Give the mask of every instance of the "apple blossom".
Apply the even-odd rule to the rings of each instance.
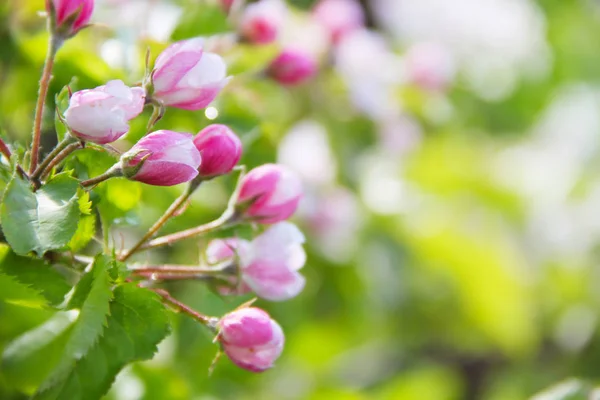
[[[224,125],[218,124],[214,124],[208,126],[198,133],[194,139],[194,143],[196,147],[200,152],[202,156],[202,163],[199,170],[200,176],[208,178],[229,173],[234,167],[240,159],[242,151],[242,145],[240,140],[231,129]]]
[[[272,367],[276,359],[281,355],[285,339],[281,326],[264,311],[258,308],[251,307],[235,310],[222,317],[218,324],[219,332],[218,338],[224,351],[234,364],[240,367],[253,372],[262,372]]]
[[[210,242],[206,252],[208,261],[214,263],[233,259],[237,259],[241,281],[237,283],[236,291],[221,291],[222,294],[242,294],[253,290],[259,297],[273,301],[283,301],[297,296],[305,286],[305,278],[297,271],[305,265],[306,255],[302,245],[305,239],[303,234],[294,224],[287,222],[281,222],[272,226],[251,241],[236,238],[222,239],[216,239]]]
[[[226,74],[226,64],[218,54],[203,51],[204,41],[201,37],[173,43],[158,56],[152,75],[152,86],[150,90],[153,99],[161,101],[164,105],[189,110],[199,110],[209,105],[215,98],[228,81]]]
[[[121,159],[123,174],[129,179],[157,186],[170,186],[193,180],[198,174],[198,169],[201,163],[201,155],[194,145],[192,134],[163,130],[159,130],[144,137],[126,153],[122,155]]]
[[[284,85],[295,85],[303,83],[313,76],[317,70],[317,64],[315,58],[304,51],[288,49],[281,52],[271,63],[267,69],[267,75],[278,82]]]
[[[67,37],[75,33],[83,27],[88,24],[94,9],[94,0],[52,0],[52,4],[55,10],[57,30],[66,33]]]
[[[240,34],[244,39],[252,43],[263,44],[271,43],[275,41],[281,29],[285,19],[286,13],[285,3],[280,0],[261,0],[255,3],[248,4],[244,10],[240,20],[239,28]]]
[[[243,179],[237,203],[238,210],[246,218],[262,223],[275,223],[289,218],[296,210],[302,195],[302,185],[298,175],[287,167],[276,164],[265,164],[250,171]]]
[[[330,34],[333,42],[339,41],[342,36],[348,33],[364,26],[365,18],[363,10],[359,2],[355,0],[321,0],[314,9],[314,18],[326,27]]]
[[[75,92],[70,99],[69,106],[65,113],[65,120],[73,135],[85,140],[100,144],[105,144],[115,141],[129,131],[128,121],[134,118],[142,112],[145,99],[144,89],[137,87],[129,88],[121,80],[113,80],[100,87]]]

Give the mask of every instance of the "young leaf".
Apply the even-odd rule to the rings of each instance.
[[[69,249],[74,252],[80,251],[81,249],[85,248],[94,236],[96,229],[96,217],[93,215],[85,215],[80,218],[78,223],[76,232],[71,239],[68,245]]]
[[[106,393],[118,372],[128,363],[151,358],[156,351],[156,346],[170,332],[169,321],[165,309],[156,294],[133,284],[127,284],[115,288],[114,293],[114,298],[110,305],[110,315],[107,320],[107,325],[97,343],[79,360],[73,364],[71,369],[63,379],[52,386],[38,392],[33,398],[39,400],[55,400],[59,399],[82,400],[89,400],[98,399]]]
[[[8,242],[17,254],[25,255],[34,250],[40,256],[49,250],[59,249],[66,246],[76,231],[80,213],[77,195],[78,182],[67,174],[62,173],[55,176],[37,191],[32,192],[28,183],[15,175],[5,190],[2,204],[0,208],[0,217],[4,233]]]
[[[29,287],[45,297],[52,305],[57,305],[63,302],[65,295],[71,288],[62,275],[53,268],[42,261],[27,257],[21,257],[12,252],[7,244],[0,244],[0,272],[10,276],[17,281]]]
[[[63,123],[61,119],[67,109],[69,105],[70,97],[70,92],[76,91],[77,82],[77,78],[73,77],[69,85],[63,87],[60,92],[56,95],[55,100],[56,109],[57,107],[55,118],[55,127],[57,134],[58,142],[62,141],[67,131],[67,127]]]

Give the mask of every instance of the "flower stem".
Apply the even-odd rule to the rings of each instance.
[[[104,173],[96,177],[86,180],[79,182],[84,187],[91,187],[96,185],[104,181],[114,177],[122,176],[122,172],[119,162],[112,167]]]
[[[218,275],[208,274],[204,272],[188,273],[180,273],[158,272],[135,272],[133,276],[141,277],[147,280],[155,281],[176,280],[208,280],[221,279],[226,283],[224,275]]]
[[[63,160],[73,152],[78,149],[82,147],[82,143],[78,142],[76,143],[71,143],[49,163],[45,169],[43,170],[40,178],[43,179],[51,172],[53,168],[60,164]]]
[[[238,177],[236,188],[229,200],[227,208],[219,218],[206,224],[157,238],[140,247],[139,250],[143,250],[160,247],[171,244],[177,241],[202,235],[214,231],[227,228],[235,225],[243,221],[241,217],[236,211],[236,204],[241,188],[241,183],[245,174],[245,167],[240,165],[239,169],[240,173]]]
[[[193,180],[188,186],[185,192],[176,199],[165,212],[136,244],[119,257],[119,261],[125,261],[134,254],[175,214],[185,203],[193,193],[201,184],[201,180]]]
[[[48,30],[50,34],[47,53],[41,78],[39,84],[39,88],[38,97],[36,105],[34,121],[32,137],[31,160],[29,173],[32,174],[36,171],[38,164],[39,152],[41,136],[41,128],[43,112],[52,72],[55,57],[61,43],[60,39],[53,33],[53,28],[52,28],[54,17],[49,15],[48,20]]]
[[[169,305],[177,311],[185,314],[213,330],[215,330],[218,322],[218,318],[212,317],[207,316],[198,312],[181,302],[171,296],[170,293],[163,289],[149,289],[156,293],[162,298],[163,302]]]
[[[219,218],[206,224],[157,238],[140,247],[140,250],[145,250],[165,246],[181,240],[198,236],[214,231],[232,226],[239,222],[233,210],[227,209]]]
[[[150,274],[155,273],[187,274],[198,274],[200,273],[210,275],[216,275],[230,272],[230,270],[235,271],[235,265],[232,261],[228,260],[222,263],[210,266],[196,266],[174,265],[168,265],[168,264],[157,266],[146,266],[139,268],[135,268],[131,269],[133,274],[146,273]]]
[[[46,157],[39,165],[33,173],[32,172],[31,179],[33,180],[37,180],[43,177],[45,173],[50,169],[55,166],[61,161],[69,154],[80,146],[80,143],[70,136],[66,136],[62,141],[58,143],[56,147]],[[69,151],[64,154],[61,154],[68,150]],[[59,159],[55,161],[58,157]]]

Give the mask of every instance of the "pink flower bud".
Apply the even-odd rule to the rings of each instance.
[[[323,0],[318,3],[314,10],[314,18],[321,23],[329,32],[333,41],[338,42],[343,35],[360,28],[364,26],[365,17],[361,5],[355,0]]]
[[[208,178],[229,173],[234,167],[240,159],[242,151],[242,145],[240,139],[227,126],[219,124],[214,124],[208,126],[198,133],[194,139],[194,143],[196,147],[200,152],[202,156],[202,163],[199,170],[200,176]]]
[[[268,75],[275,80],[284,85],[295,85],[305,82],[315,74],[317,70],[317,65],[316,61],[313,57],[302,51],[296,50],[285,50],[272,61],[267,70]]]
[[[65,119],[73,134],[81,139],[100,144],[113,142],[129,131],[128,121],[134,118],[141,113],[144,106],[145,98],[144,89],[137,87],[129,88],[121,80],[114,80],[101,87],[75,92],[71,97],[68,109],[65,113]]]
[[[258,2],[249,4],[245,9],[240,22],[240,33],[243,38],[251,43],[262,44],[267,44],[275,41],[284,21],[286,13],[285,3],[280,0],[261,0]]]
[[[260,235],[250,242],[240,239],[233,238],[227,239],[218,239],[211,241],[207,250],[207,257],[209,261],[219,262],[230,259],[233,261],[237,256],[241,279],[237,286],[237,290],[221,291],[221,294],[243,294],[253,290],[259,297],[273,301],[283,301],[297,296],[305,286],[305,278],[297,271],[305,265],[306,255],[302,246],[305,240],[303,235],[296,226],[288,222],[282,222],[272,226]]]
[[[57,30],[67,33],[67,35],[71,35],[86,25],[87,25],[91,17],[94,7],[94,0],[52,0],[56,15]]]
[[[302,186],[299,177],[291,170],[284,166],[275,164],[265,164],[250,171],[243,179],[237,205],[245,217],[261,223],[275,223],[289,218],[296,210],[302,195]]]
[[[204,39],[196,38],[174,43],[161,53],[157,58],[153,72],[152,79],[154,91],[152,97],[159,100],[165,105],[188,110],[199,110],[209,105],[228,81],[226,74],[226,64],[219,55],[203,51]]]
[[[159,130],[144,137],[121,157],[122,167],[124,176],[130,179],[157,186],[170,186],[193,180],[198,174],[198,169],[201,163],[201,155],[194,145],[191,134],[177,132],[165,130]]]
[[[242,368],[254,372],[262,372],[272,367],[275,361],[282,353],[284,342],[284,334],[279,324],[270,318],[269,314],[260,309],[252,307],[236,310],[223,316],[219,323],[219,339],[224,351],[234,364]]]

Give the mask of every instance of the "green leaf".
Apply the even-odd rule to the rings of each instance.
[[[57,305],[63,302],[65,294],[70,290],[70,286],[66,281],[64,277],[51,266],[40,260],[19,256],[13,253],[7,244],[0,244],[0,272],[9,276],[14,280],[29,288],[47,299],[43,304],[49,303]],[[4,288],[1,284],[0,287]]]
[[[55,97],[55,104],[57,108],[56,112],[55,121],[55,127],[57,135],[58,142],[61,142],[64,138],[67,131],[67,126],[61,122],[61,117],[63,116],[69,105],[70,97],[69,88],[73,93],[76,89],[77,83],[77,78],[73,77],[68,85],[63,87],[59,93]]]
[[[0,300],[5,302],[27,307],[36,308],[44,308],[47,304],[47,300],[37,291],[29,286],[18,281],[13,277],[0,273],[0,288],[3,288],[0,292]]]
[[[231,31],[226,15],[222,10],[219,5],[215,5],[203,4],[201,7],[196,4],[191,4],[184,12],[179,24],[171,36],[171,40],[181,40],[199,36],[210,35]]]
[[[31,395],[43,380],[60,360],[68,337],[68,333],[74,319],[73,312],[57,312],[54,316],[41,325],[23,334],[7,345],[2,356],[2,370],[12,386]]]
[[[71,239],[68,246],[72,252],[76,252],[81,250],[86,247],[91,240],[94,236],[96,229],[96,217],[92,215],[85,215],[79,220],[78,224],[77,229],[74,235]]]
[[[596,395],[600,394],[600,390],[598,388],[594,388],[591,384],[577,379],[570,379],[560,383],[532,397],[531,400],[586,400],[596,398]]]
[[[70,371],[74,362],[82,358],[95,343],[102,333],[109,310],[109,304],[112,298],[111,284],[108,269],[111,264],[111,258],[99,254],[95,259],[90,271],[86,273],[75,287],[73,295],[68,304],[68,309],[79,308],[80,312],[74,324],[63,352],[61,362],[42,386],[42,388],[49,387],[64,378]]]
[[[17,176],[13,177],[6,189],[0,210],[0,214],[3,230],[8,242],[17,254],[25,255],[34,250],[38,255],[42,255],[49,250],[60,249],[66,246],[76,231],[80,214],[77,195],[78,181],[63,172],[53,178],[36,192],[32,192],[28,183]]]
[[[111,261],[108,256],[100,255],[95,258],[91,271],[86,274],[92,276],[91,283],[87,279],[83,284],[85,290],[89,288],[86,298],[80,306],[80,313],[74,327],[68,343],[66,347],[65,356],[68,357],[80,358],[93,344],[101,333],[104,324],[109,311],[109,304],[112,297],[111,284],[108,269],[111,265]],[[77,292],[78,283],[75,290]]]
[[[59,399],[82,400],[97,399],[106,393],[118,372],[130,362],[149,359],[155,354],[157,345],[170,331],[168,316],[165,309],[157,295],[146,289],[139,288],[133,284],[126,284],[115,288],[114,293],[114,298],[110,305],[110,315],[107,320],[107,325],[102,335],[96,344],[79,360],[74,363],[71,369],[64,379],[37,393],[33,398],[40,400],[54,400]]]

